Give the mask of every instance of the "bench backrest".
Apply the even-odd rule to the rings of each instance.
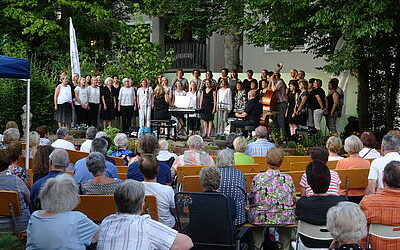
[[[306,171],[306,168],[309,162],[291,162],[290,165],[290,171]],[[337,162],[338,161],[328,161],[326,164],[329,169],[334,170],[336,168]]]
[[[67,148],[66,152],[67,151],[69,155],[69,159],[70,163],[74,163],[74,164],[79,160],[88,156],[90,154],[86,152],[83,152],[75,150],[68,150]],[[110,156],[115,162],[117,167],[118,166],[124,166],[124,159],[120,157],[116,157]]]
[[[282,163],[279,169],[281,171],[290,171],[291,163],[294,162],[308,162],[312,159],[308,156],[284,156],[283,162]]]
[[[341,189],[362,188],[366,188],[368,185],[368,179],[369,169],[343,169],[341,170],[333,170],[338,173],[340,180],[341,178],[341,183],[340,187]]]
[[[26,168],[26,161],[25,163],[26,158],[22,156],[20,156],[17,161],[16,164],[18,166],[23,167],[21,168]],[[30,158],[29,161],[29,168],[32,168],[33,164],[33,159]]]
[[[10,217],[13,216],[12,211],[13,211],[15,217],[21,216],[21,208],[20,201],[18,197],[18,193],[15,191],[0,190],[0,216],[6,216]]]
[[[117,171],[119,174],[122,173],[127,173],[128,171],[128,166],[117,166],[116,165]]]

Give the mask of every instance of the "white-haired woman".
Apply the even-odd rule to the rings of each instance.
[[[339,202],[337,206],[332,207],[328,210],[327,217],[327,228],[334,239],[329,249],[346,250],[361,250],[363,249],[360,245],[361,240],[367,235],[367,221],[365,215],[356,203],[348,202],[342,201],[344,202]]]
[[[41,189],[39,196],[42,210],[39,210],[33,213],[30,219],[27,231],[27,242],[26,249],[82,249],[91,244],[99,227],[85,215],[77,211],[72,211],[79,203],[79,189],[72,177],[66,174],[62,174],[47,180]]]
[[[112,120],[113,122],[115,116],[116,102],[116,98],[113,94],[113,90],[112,89],[113,80],[111,77],[107,77],[105,81],[106,86],[101,89],[101,101],[102,105],[101,114],[101,118],[103,121],[103,127],[106,128],[108,124],[108,126],[112,126]]]
[[[127,133],[131,124],[132,116],[134,114],[134,110],[136,110],[136,97],[134,88],[129,84],[129,79],[124,77],[123,81],[123,85],[119,91],[118,102],[118,111],[120,111],[122,120],[122,130]]]
[[[253,157],[250,156],[243,153],[246,151],[247,145],[247,141],[245,137],[241,136],[234,139],[233,144],[235,152],[234,155],[234,159],[235,165],[242,164],[254,164],[254,160]]]
[[[337,166],[336,164],[336,169],[370,169],[370,163],[367,159],[363,159],[359,156],[359,152],[363,149],[363,143],[356,135],[352,135],[345,139],[344,149],[349,155],[349,157],[338,161]],[[357,189],[350,189],[348,193],[348,200],[358,204],[361,200],[365,193],[365,188],[359,188]],[[344,194],[343,192],[342,190],[342,194]]]
[[[330,136],[332,137],[329,137],[326,143],[326,148],[328,149],[329,153],[328,161],[335,161],[343,159],[343,157],[339,156],[338,153],[343,147],[342,142],[340,138],[335,136]]]
[[[38,145],[39,147],[40,139],[40,134],[35,131],[31,131],[29,135],[29,158],[33,159],[34,158],[37,151]],[[25,157],[26,157],[26,150],[23,150],[22,152],[22,156]]]
[[[129,141],[127,135],[123,133],[119,133],[115,136],[114,141],[114,143],[117,148],[116,150],[112,152],[112,156],[125,158],[124,159],[124,165],[126,165],[127,166],[130,160],[134,155],[132,151],[131,150],[127,150],[127,145],[128,147]]]

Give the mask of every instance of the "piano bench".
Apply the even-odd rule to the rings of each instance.
[[[176,136],[177,134],[175,122],[174,120],[151,120],[150,123],[151,123],[150,127],[151,131],[157,130],[157,139],[159,139],[160,135],[160,128],[167,129],[167,139],[171,139],[170,129],[171,130],[172,128],[173,132],[173,140],[176,141]]]

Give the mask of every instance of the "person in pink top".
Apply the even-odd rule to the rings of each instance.
[[[349,157],[338,161],[337,166],[336,164],[336,169],[361,169],[370,168],[370,162],[364,159],[359,156],[359,152],[363,149],[363,143],[356,135],[352,135],[345,139],[344,149],[349,155]],[[365,188],[360,188],[358,189],[350,189],[348,193],[348,200],[358,204],[361,200],[365,194]],[[344,194],[344,189],[340,191]]]

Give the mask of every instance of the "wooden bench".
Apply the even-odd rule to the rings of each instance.
[[[333,170],[338,173],[340,180],[341,178],[341,183],[340,188],[344,190],[346,190],[346,196],[348,195],[348,191],[349,189],[358,188],[366,188],[368,185],[368,181],[369,169],[343,169],[339,170]]]
[[[123,173],[127,173],[128,171],[128,166],[116,166],[118,174]]]
[[[97,222],[101,222],[105,218],[110,215],[116,213],[116,207],[115,209],[114,199],[113,195],[80,195],[80,202],[75,210],[83,213],[87,216],[92,220]],[[155,196],[151,195],[145,195],[144,208],[141,214],[149,214],[153,220],[158,220],[158,215],[157,200]]]
[[[290,171],[306,171],[306,168],[309,162],[291,162],[290,165]],[[328,161],[326,164],[329,169],[334,170],[336,168],[337,162],[338,161]]]
[[[21,208],[20,199],[19,201],[18,193],[15,191],[0,190],[0,216],[2,216],[11,217],[12,221],[13,231],[14,234],[18,234],[16,226],[16,217],[18,217],[22,215]]]
[[[65,150],[67,151],[69,155],[69,159],[70,163],[74,163],[74,164],[79,160],[88,156],[90,154],[86,152],[83,152],[75,150]],[[120,157],[116,157],[110,156],[115,162],[117,167],[118,166],[124,166],[124,159]]]
[[[279,169],[279,170],[284,172],[286,171],[290,171],[291,169],[291,163],[296,162],[308,162],[312,159],[308,156],[284,156],[283,162],[282,163]]]

